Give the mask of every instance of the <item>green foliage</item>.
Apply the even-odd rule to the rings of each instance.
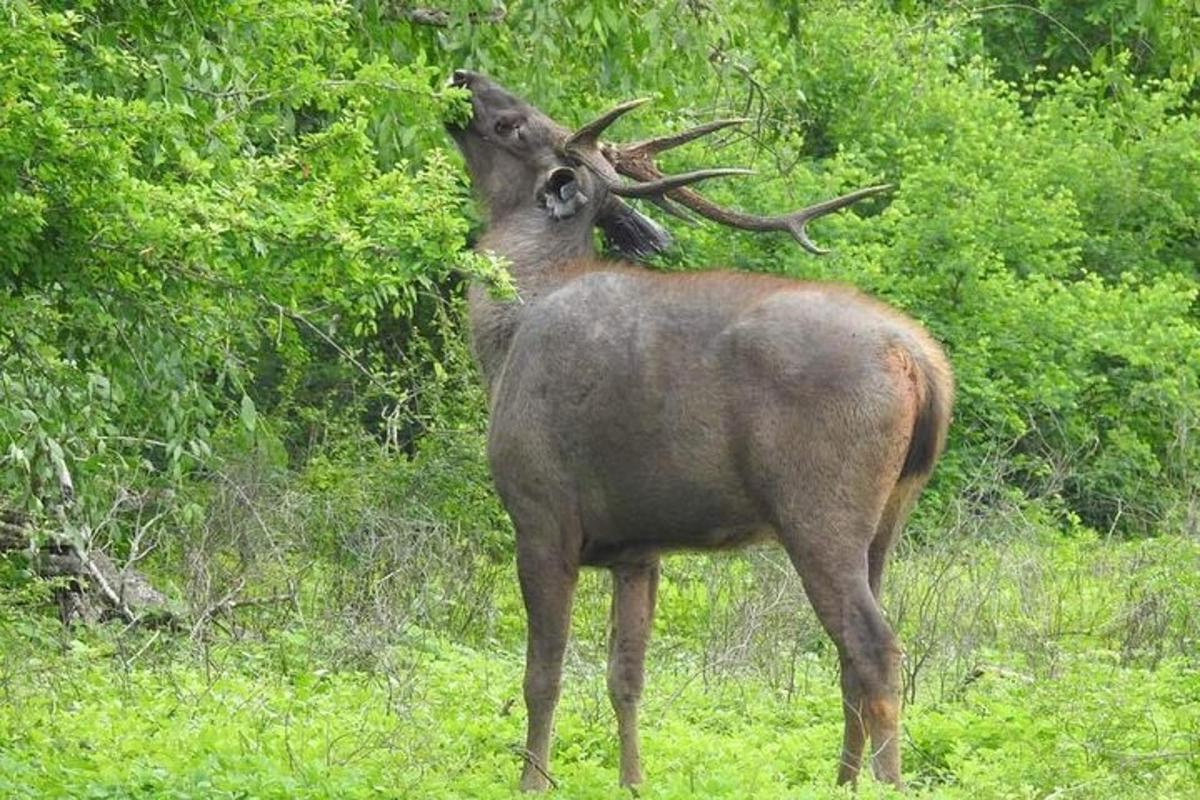
[[[714,200],[765,213],[885,180],[895,191],[813,226],[834,255],[812,260],[785,238],[673,225],[678,244],[651,268],[681,270],[721,266],[852,283],[917,317],[948,347],[960,387],[952,438],[884,598],[907,645],[908,775],[919,797],[1186,796],[1197,781],[1197,525],[1200,518],[1200,119],[1197,115],[1200,21],[1195,0],[1005,3],[842,2],[446,1],[444,26],[414,20],[414,4],[372,0],[0,2],[0,511],[29,514],[37,537],[64,536],[137,561],[201,620],[190,633],[60,628],[49,608],[61,585],[40,581],[23,555],[0,563],[0,791],[8,796],[233,797],[509,796],[517,759],[522,609],[511,562],[512,534],[487,478],[483,401],[466,345],[462,286],[476,279],[508,291],[502,263],[469,251],[476,218],[442,124],[469,111],[444,77],[458,66],[486,71],[567,124],[633,95],[656,99],[613,132],[628,139],[729,115],[750,117],[744,131],[668,155],[668,168],[718,162],[756,167],[754,180],[705,186]],[[827,787],[840,721],[832,650],[780,555],[673,562],[664,581],[645,717],[649,796],[846,796]],[[602,675],[608,582],[591,573],[581,583],[556,769],[567,797],[611,797],[615,748]],[[248,594],[271,601],[223,615],[220,603]]]
[[[59,13],[16,1],[7,4],[0,33],[0,229],[0,333],[0,499],[38,514],[57,496],[57,467],[65,465],[82,491],[77,523],[94,527],[119,519],[124,496],[175,486],[209,456],[214,432],[235,420],[297,446],[320,433],[330,411],[382,430],[389,415],[412,424],[414,382],[429,372],[429,361],[454,363],[460,335],[449,328],[441,292],[456,274],[499,280],[497,265],[464,250],[467,229],[460,173],[440,150],[384,168],[368,129],[382,125],[435,129],[461,98],[438,88],[441,74],[417,61],[401,66],[354,50],[346,7],[326,2],[291,6],[251,2],[206,8],[89,3]]]
[[[1072,67],[1101,70],[1118,59],[1129,59],[1134,73],[1140,76],[1181,78],[1194,81],[1200,74],[1200,7],[1192,0],[1103,0],[1099,2],[1078,3],[1067,0],[1042,0],[1030,3],[997,4],[979,0],[957,4],[978,23],[984,51],[999,63],[1006,76],[1019,77],[1038,65],[1057,73]]]
[[[962,394],[948,462],[935,481],[933,506],[960,491],[1001,451],[1008,454],[996,480],[1060,510],[1062,519],[1147,534],[1192,515],[1198,456],[1194,408],[1200,405],[1200,345],[1195,308],[1200,250],[1200,122],[1194,114],[1195,69],[1186,42],[1200,31],[1187,3],[1046,4],[1023,7],[962,3],[946,9],[910,2],[891,12],[878,3],[748,4],[731,0],[718,4],[684,4],[683,11],[658,3],[590,3],[518,4],[500,25],[467,22],[468,3],[451,6],[457,24],[434,30],[376,10],[365,30],[372,45],[444,65],[477,67],[522,90],[558,119],[577,120],[621,97],[654,94],[654,111],[623,120],[618,135],[630,138],[727,113],[753,116],[753,136],[726,138],[719,152],[674,158],[673,165],[711,160],[756,166],[764,177],[705,189],[720,201],[758,210],[779,209],[882,179],[898,185],[890,199],[862,207],[867,220],[847,215],[820,224],[817,233],[835,248],[835,256],[816,262],[782,238],[753,238],[710,227],[676,229],[681,244],[659,262],[666,269],[725,265],[852,282],[916,314],[949,346]],[[1087,58],[1073,58],[1067,42],[1087,40]],[[1137,56],[1126,53],[1135,39],[1145,45]]]

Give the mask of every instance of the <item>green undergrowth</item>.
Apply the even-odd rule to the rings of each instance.
[[[40,588],[5,593],[0,641],[0,796],[16,798],[514,798],[524,723],[521,642],[502,625],[499,635],[465,642],[415,626],[395,631],[369,662],[338,660],[339,640],[356,634],[310,616],[256,625],[253,617],[192,635],[106,626],[65,630],[38,605]],[[1200,545],[1185,538],[1119,544],[1089,540],[975,541],[951,560],[946,551],[917,550],[900,557],[889,598],[908,646],[905,772],[913,796],[947,798],[1190,797],[1200,779],[1200,682],[1194,602]],[[781,627],[770,609],[787,608],[800,597],[794,578],[770,594],[776,562],[767,552],[742,558],[668,560],[642,718],[646,798],[850,797],[831,785],[842,721],[834,658],[802,607]],[[581,586],[575,638],[568,656],[553,765],[560,798],[617,797],[615,726],[604,688],[603,627],[606,579],[594,573]],[[920,622],[905,621],[923,587],[938,583],[940,607],[922,607]],[[1154,624],[1160,647],[1139,650],[1137,628]],[[995,587],[970,586],[974,567],[998,576]],[[757,614],[730,591],[736,585],[746,597],[768,598]],[[891,797],[891,791],[867,781],[858,797]]]

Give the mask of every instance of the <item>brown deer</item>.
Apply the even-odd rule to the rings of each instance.
[[[522,789],[546,789],[552,726],[577,574],[582,566],[607,566],[614,576],[607,688],[617,717],[622,785],[641,782],[637,714],[662,552],[730,548],[769,538],[783,544],[840,656],[845,722],[838,782],[855,781],[869,736],[876,778],[901,786],[899,735],[899,645],[879,606],[880,581],[888,555],[944,444],[953,396],[952,374],[942,351],[918,323],[847,286],[724,271],[667,274],[595,256],[593,228],[598,226],[615,248],[636,258],[667,246],[667,232],[620,198],[645,198],[678,215],[698,214],[737,229],[789,231],[808,251],[821,252],[807,237],[805,223],[889,187],[871,187],[780,217],[761,217],[721,208],[686,186],[702,179],[744,171],[718,169],[665,177],[653,163],[655,154],[736,122],[725,119],[672,136],[621,146],[600,142],[601,132],[641,101],[623,104],[572,133],[483,75],[457,70],[450,82],[471,92],[470,122],[448,125],[488,211],[488,227],[477,246],[507,259],[519,296],[498,301],[479,285],[469,289],[473,349],[487,386],[490,421],[488,453],[496,488],[515,525],[518,575],[529,622],[524,693],[529,718]]]

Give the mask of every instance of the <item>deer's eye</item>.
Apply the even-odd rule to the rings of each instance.
[[[519,121],[511,119],[501,119],[496,122],[494,126],[495,133],[502,137],[510,137],[520,128]]]

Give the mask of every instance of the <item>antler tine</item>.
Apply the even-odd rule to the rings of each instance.
[[[753,174],[752,170],[737,168],[714,168],[693,171],[674,175],[663,176],[655,180],[631,184],[614,183],[609,186],[609,191],[621,197],[638,198],[654,197],[680,189],[692,183],[711,178],[724,176]],[[671,195],[671,199],[680,199],[674,195]]]
[[[645,198],[657,206],[664,212],[680,220],[685,224],[689,225],[693,225],[697,224],[697,219],[690,211],[663,195]]]
[[[743,123],[745,119],[716,120],[680,132],[627,145],[600,144],[599,135],[622,115],[648,101],[646,97],[620,104],[579,129],[564,141],[562,149],[587,165],[608,184],[609,191],[620,197],[649,199],[669,214],[691,221],[680,205],[701,216],[727,226],[752,231],[786,231],[808,252],[817,255],[829,252],[813,243],[805,228],[810,221],[835,212],[865,198],[890,190],[892,186],[887,184],[868,187],[782,215],[759,216],[719,206],[688,187],[692,183],[719,176],[753,174],[750,170],[726,168],[698,170],[677,175],[665,175],[654,162],[654,155],[730,126]],[[617,175],[633,178],[637,183],[622,183]]]
[[[804,208],[792,213],[772,218],[781,225],[776,230],[786,230],[809,252],[816,256],[830,252],[815,245],[807,235],[806,226],[809,221],[835,212],[849,206],[858,201],[890,190],[894,187],[890,184],[881,184],[867,187]]]
[[[565,154],[583,163],[606,185],[612,194],[623,197],[648,199],[668,213],[681,219],[690,224],[695,221],[687,211],[665,196],[665,192],[708,178],[739,174],[752,174],[750,170],[729,168],[707,169],[667,177],[655,169],[656,175],[635,184],[623,183],[613,162],[596,147],[573,147],[564,149]]]
[[[570,135],[564,143],[564,148],[575,148],[597,144],[600,134],[625,113],[648,102],[651,98],[638,98],[621,103],[580,128]]]
[[[602,145],[604,151],[615,150],[636,154],[642,157],[651,157],[666,150],[681,146],[694,140],[731,126],[743,124],[750,120],[747,118],[731,118],[709,122],[677,133],[625,145]],[[662,210],[690,225],[696,224],[696,217],[664,195],[656,195],[647,198]]]
[[[646,140],[628,145],[617,145],[612,147],[617,150],[636,155],[651,156],[682,145],[699,138],[731,126],[743,124],[751,120],[747,118],[730,118],[710,122],[673,134]]]

